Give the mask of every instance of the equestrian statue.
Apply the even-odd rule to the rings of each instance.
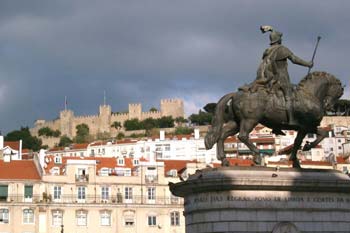
[[[318,39],[312,59],[310,62],[305,61],[295,55],[286,47],[282,45],[282,33],[277,31],[270,26],[260,26],[263,33],[270,32],[270,47],[265,50],[257,72],[256,80],[249,84],[242,87],[236,92],[230,93],[222,97],[216,105],[211,127],[208,132],[205,138],[205,143],[206,149],[212,148],[217,142],[217,157],[221,162],[223,166],[229,166],[229,163],[224,152],[224,142],[227,137],[232,136],[238,133],[238,139],[246,145],[252,152],[254,156],[254,162],[261,165],[261,158],[259,150],[249,139],[249,134],[259,123],[272,129],[274,134],[283,134],[282,130],[295,130],[298,132],[294,142],[293,148],[289,159],[293,162],[293,167],[301,167],[297,158],[297,152],[301,145],[303,138],[309,133],[317,134],[317,138],[311,143],[304,146],[303,150],[309,150],[314,147],[327,136],[327,131],[318,127],[325,113],[332,110],[335,102],[343,95],[343,88],[341,82],[331,74],[324,72],[309,72],[313,65],[313,60],[320,37]],[[288,60],[295,64],[310,68],[308,74],[295,86],[291,84],[288,72]]]

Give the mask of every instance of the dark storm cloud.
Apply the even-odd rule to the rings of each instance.
[[[158,105],[160,98],[175,97],[184,98],[188,113],[196,111],[209,101],[216,101],[222,95],[253,79],[263,50],[268,44],[268,35],[262,35],[258,29],[261,24],[271,24],[284,33],[284,43],[301,58],[310,59],[317,34],[323,36],[315,63],[315,68],[328,71],[336,75],[344,82],[348,82],[348,72],[347,55],[350,51],[348,44],[350,37],[347,24],[350,20],[348,1],[296,1],[290,2],[272,1],[111,1],[0,1],[0,106],[2,110],[0,128],[6,131],[17,128],[21,125],[31,125],[36,118],[52,119],[57,117],[59,110],[63,109],[64,96],[68,96],[69,107],[77,114],[95,114],[103,98],[103,90],[107,91],[107,98],[114,111],[122,111],[126,109],[129,102],[142,102],[146,108]],[[290,65],[292,81],[296,82],[306,73],[307,69]]]

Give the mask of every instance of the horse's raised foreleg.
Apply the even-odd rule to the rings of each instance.
[[[311,149],[312,148],[316,147],[326,136],[327,138],[328,132],[329,131],[322,129],[317,129],[316,136],[317,134],[317,138],[314,141],[309,144],[305,144],[303,148],[303,151],[307,151]]]
[[[249,119],[245,119],[241,121],[240,125],[240,129],[238,137],[240,141],[244,143],[253,153],[254,157],[254,160],[255,164],[261,164],[261,158],[259,155],[259,151],[257,147],[249,140],[249,134],[258,123],[256,120]]]
[[[221,161],[223,167],[224,166],[229,166],[229,162],[227,161],[226,156],[224,150],[224,142],[227,137],[235,135],[238,131],[238,127],[236,122],[234,121],[229,121],[229,122],[225,124],[225,125],[222,129],[221,134],[217,142],[217,159]]]
[[[297,135],[294,141],[294,145],[292,150],[291,155],[289,159],[291,161],[293,161],[293,167],[296,168],[300,168],[300,164],[298,159],[297,158],[297,152],[300,147],[303,140],[306,134],[306,132],[302,131],[298,131]]]

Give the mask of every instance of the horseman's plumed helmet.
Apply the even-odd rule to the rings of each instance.
[[[270,36],[270,43],[271,45],[281,41],[283,34],[284,33],[279,32],[272,28],[274,27],[266,25],[265,26],[261,26],[260,29],[262,32],[263,33],[269,32],[269,31],[271,32],[269,38]]]

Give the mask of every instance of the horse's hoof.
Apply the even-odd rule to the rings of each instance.
[[[229,167],[230,165],[229,161],[225,158],[225,160],[224,158],[221,162],[221,166],[224,167]]]
[[[300,164],[298,160],[294,161],[293,162],[293,168],[301,168]]]
[[[256,157],[255,155],[253,162],[254,160],[255,165],[262,165],[261,162],[262,164],[262,160],[260,156],[258,154]]]

